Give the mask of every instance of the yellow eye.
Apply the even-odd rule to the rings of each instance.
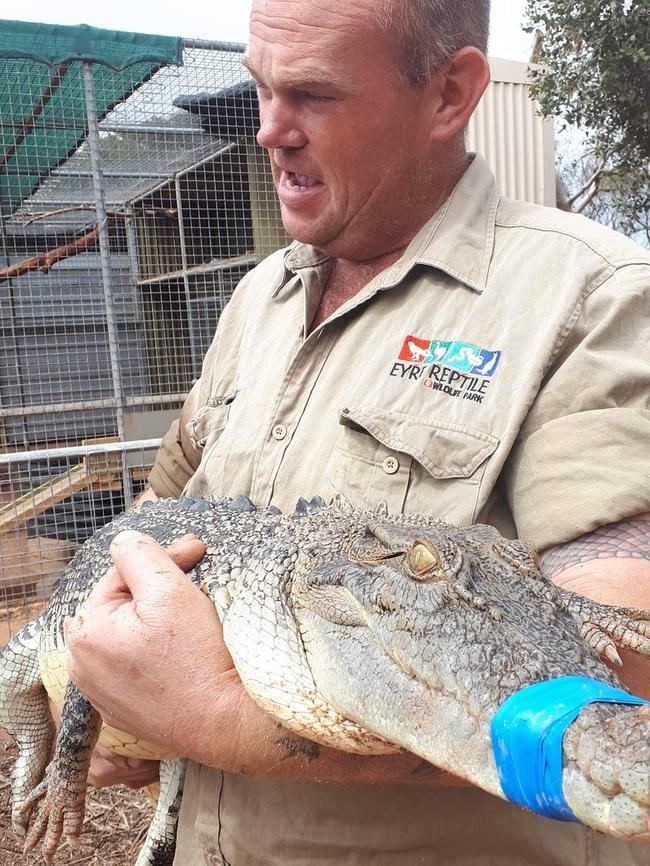
[[[417,575],[422,575],[431,570],[434,566],[440,567],[441,563],[439,557],[426,545],[422,543],[416,543],[409,553],[408,558],[408,564],[411,570]]]

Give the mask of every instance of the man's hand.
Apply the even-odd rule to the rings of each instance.
[[[114,566],[98,583],[77,616],[67,624],[68,673],[97,709],[106,723],[157,743],[181,755],[185,743],[197,735],[197,723],[206,706],[214,701],[220,672],[232,669],[232,663],[221,639],[221,628],[213,605],[190,581],[184,573],[200,560],[206,548],[197,538],[187,537],[166,551],[151,539],[137,532],[124,532],[117,536],[110,548]]]

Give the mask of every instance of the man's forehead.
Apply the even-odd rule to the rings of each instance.
[[[366,32],[376,26],[378,0],[348,0],[344,3],[339,0],[253,0],[251,15],[251,36],[256,32],[263,37],[266,30],[268,38],[272,35],[271,31],[284,32],[312,31],[312,35],[316,38],[319,34],[324,38],[334,38],[339,34],[347,32]]]
[[[257,80],[284,86],[300,86],[312,82],[352,88],[360,68],[367,62],[364,58],[370,44],[376,57],[379,47],[377,39],[368,39],[376,27],[376,15],[366,0],[356,0],[343,4],[338,0],[321,0],[317,4],[311,0],[254,0],[251,16],[250,44],[243,61],[245,66]]]

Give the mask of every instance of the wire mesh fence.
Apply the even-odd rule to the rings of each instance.
[[[265,153],[256,145],[257,99],[241,60],[242,46],[184,40],[180,64],[136,63],[118,71],[98,62],[76,61],[49,65],[33,59],[0,58],[0,480],[0,611],[11,630],[12,609],[45,599],[75,549],[93,531],[126,507],[144,484],[158,444],[196,378],[221,312],[241,277],[261,259],[286,242]]]

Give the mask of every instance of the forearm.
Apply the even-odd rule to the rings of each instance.
[[[439,769],[408,752],[371,756],[355,754],[323,746],[294,734],[259,708],[243,688],[237,676],[233,673],[214,705],[214,710],[206,719],[203,734],[195,725],[187,756],[200,763],[232,773],[308,781],[356,784],[417,784],[438,787],[466,785],[464,781]],[[213,731],[228,730],[227,743]]]
[[[606,604],[649,610],[650,606],[650,514],[642,514],[624,521],[600,528],[573,541],[547,551],[541,556],[543,572],[561,587]],[[620,650],[623,668],[617,671],[623,683],[637,695],[650,699],[650,658],[628,651]]]

